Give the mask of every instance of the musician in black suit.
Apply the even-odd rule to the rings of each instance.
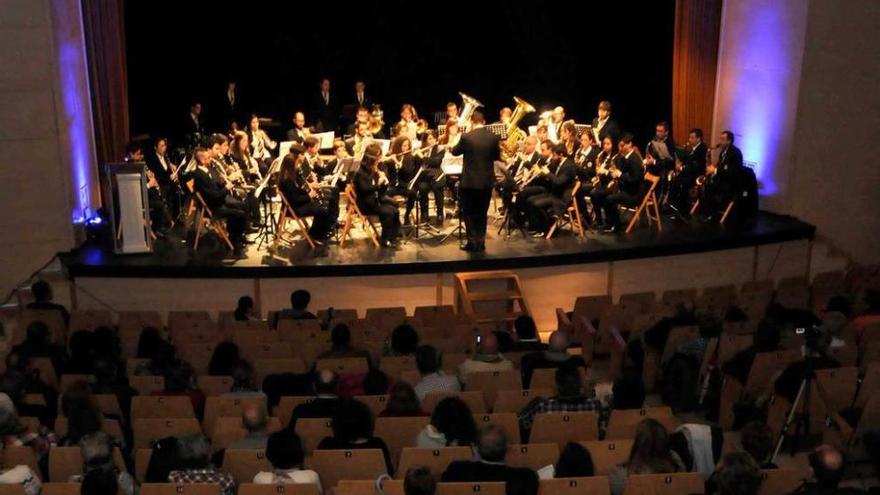
[[[323,241],[327,239],[329,233],[332,220],[327,208],[323,207],[318,200],[319,193],[315,186],[309,183],[308,175],[305,171],[303,165],[305,157],[303,147],[294,143],[282,161],[279,174],[279,190],[283,195],[298,216],[303,217],[313,216],[313,220],[308,234],[316,241]]]
[[[597,113],[597,117],[592,120],[592,128],[594,132],[594,137],[598,136],[598,141],[601,142],[607,137],[611,137],[615,141],[619,139],[620,133],[619,127],[615,120],[611,117],[611,105],[610,101],[604,100],[599,103]]]
[[[608,224],[605,229],[605,233],[614,233],[620,231],[620,221],[618,206],[635,206],[641,201],[644,181],[644,169],[642,160],[633,146],[633,137],[631,133],[626,133],[621,140],[621,148],[618,156],[617,169],[611,172],[611,177],[617,181],[617,191],[607,196],[602,206]]]
[[[540,144],[540,149],[539,158],[533,164],[528,177],[519,187],[519,191],[514,202],[511,204],[513,219],[517,226],[524,226],[526,221],[528,210],[528,201],[530,197],[548,193],[550,185],[547,176],[544,171],[555,165],[553,161],[552,149],[553,145],[552,141],[548,139],[544,139]]]
[[[475,111],[471,118],[473,130],[462,136],[458,143],[450,150],[453,156],[463,155],[463,166],[460,186],[461,213],[465,224],[468,241],[462,248],[467,251],[478,252],[485,251],[485,241],[487,222],[487,213],[494,183],[494,173],[495,161],[500,160],[500,138],[485,128],[485,118],[481,112]]]
[[[225,218],[230,239],[234,246],[234,255],[238,257],[242,256],[246,221],[246,212],[243,204],[239,201],[230,201],[230,193],[228,189],[220,186],[212,173],[211,155],[207,149],[197,148],[195,152],[197,167],[192,174],[194,182],[194,190],[200,194],[215,218]]]
[[[335,94],[331,93],[331,83],[328,77],[321,80],[319,91],[315,96],[313,104],[313,115],[317,116],[317,127],[319,131],[336,131],[338,123],[339,106],[336,100]]]
[[[734,144],[734,135],[730,130],[724,130],[719,137],[719,152],[717,165],[711,163],[706,166],[706,177],[701,195],[700,213],[703,220],[709,221],[719,220],[730,201],[742,190],[743,166],[743,159],[741,151]]]
[[[531,213],[530,226],[541,238],[550,226],[550,217],[561,217],[571,199],[571,192],[576,180],[576,169],[573,161],[566,157],[567,150],[563,143],[557,143],[552,147],[553,160],[558,163],[552,173],[547,176],[549,187],[547,193],[534,196],[528,199],[528,207]]]
[[[684,217],[689,215],[688,201],[690,192],[694,185],[697,178],[705,174],[707,161],[708,150],[706,145],[703,141],[703,133],[701,129],[695,128],[689,131],[687,146],[679,153],[680,159],[676,174],[670,186],[670,195],[669,199],[671,207]]]
[[[724,130],[719,137],[720,152],[718,160],[718,172],[721,181],[733,184],[739,175],[743,166],[743,156],[741,150],[734,145],[734,134],[728,130]]]
[[[444,191],[446,183],[446,179],[441,168],[442,161],[445,151],[439,143],[435,130],[427,130],[422,144],[425,149],[414,153],[422,170],[417,182],[419,207],[421,216],[420,220],[425,222],[428,218],[429,194],[433,194],[435,202],[436,216],[436,223],[441,226],[445,218],[444,207]]]
[[[365,82],[360,80],[355,82],[354,89],[355,89],[354,98],[352,104],[359,108],[364,108],[369,109],[373,105],[373,101],[370,98],[365,91]]]
[[[366,124],[369,128],[370,120],[370,112],[367,107],[358,107],[356,114],[355,121],[350,124],[349,125],[346,130],[346,135],[350,136],[354,136],[357,131],[357,127],[362,124]]]
[[[198,100],[191,104],[189,113],[183,122],[182,128],[183,130],[183,141],[189,148],[201,146],[206,133],[201,114],[202,112],[202,105]]]
[[[589,195],[591,202],[593,215],[595,219],[593,226],[597,228],[604,228],[606,224],[607,219],[603,220],[603,206],[606,202],[608,197],[614,192],[609,186],[611,183],[610,170],[617,165],[617,159],[618,155],[617,150],[618,146],[610,136],[606,136],[601,142],[601,150],[596,158],[595,165],[592,172],[593,178],[590,183]]]
[[[523,174],[533,166],[541,157],[537,150],[538,139],[534,136],[529,136],[521,143],[522,149],[514,158],[508,167],[504,171],[503,176],[494,187],[502,198],[505,209],[512,208],[512,199],[519,187],[517,179],[522,180]]]
[[[668,123],[664,122],[658,122],[655,127],[655,135],[650,142],[647,143],[645,150],[644,165],[647,171],[653,174],[662,177],[666,177],[667,173],[673,170],[675,165],[675,143],[670,135]]]
[[[389,157],[380,163],[380,168],[386,175],[389,181],[387,194],[392,197],[396,196],[405,198],[404,225],[410,225],[412,213],[418,194],[417,187],[410,188],[409,186],[418,171],[419,165],[412,152],[411,140],[406,136],[400,135],[391,142]]]
[[[244,116],[241,110],[241,103],[237,89],[237,83],[234,81],[229,81],[226,87],[226,91],[218,103],[219,113],[219,118],[216,126],[221,129],[229,129],[233,123],[240,123]]]
[[[152,151],[146,154],[145,161],[148,168],[152,173],[158,185],[161,197],[165,200],[166,205],[169,209],[172,217],[177,217],[179,203],[175,199],[178,191],[177,184],[178,179],[175,174],[176,168],[167,155],[167,138],[161,137],[156,140]]]
[[[299,111],[295,113],[293,120],[293,128],[289,129],[286,134],[286,141],[293,141],[300,144],[303,144],[304,139],[310,135],[310,130],[306,126],[305,116],[303,112]]]
[[[382,229],[380,242],[383,247],[391,247],[397,240],[400,227],[400,222],[398,208],[395,202],[383,193],[389,184],[387,176],[378,169],[380,151],[371,152],[368,150],[364,155],[359,168],[352,179],[358,207],[364,215],[378,215]]]

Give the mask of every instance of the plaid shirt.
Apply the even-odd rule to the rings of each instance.
[[[519,419],[520,425],[523,429],[530,430],[532,426],[535,414],[555,412],[577,412],[594,411],[598,412],[599,418],[599,426],[600,436],[604,431],[610,411],[602,405],[602,404],[597,398],[582,395],[571,397],[565,397],[555,396],[547,399],[537,398],[532,401],[523,408],[519,414]]]
[[[171,471],[168,477],[168,481],[172,483],[183,484],[219,484],[221,489],[221,495],[235,495],[235,480],[228,474],[214,468],[208,468],[204,469],[195,469]]]

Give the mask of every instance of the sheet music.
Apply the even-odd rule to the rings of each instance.
[[[319,140],[319,149],[331,149],[335,138],[335,132],[329,131],[330,132],[314,133],[310,135]]]
[[[296,143],[296,141],[282,141],[279,146],[279,157],[283,157],[287,155],[292,145]]]

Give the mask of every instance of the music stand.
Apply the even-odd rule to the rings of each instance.
[[[456,206],[456,211],[457,215],[453,215],[458,221],[458,225],[446,232],[439,241],[440,244],[444,243],[447,239],[453,235],[457,235],[460,245],[464,238],[463,222],[462,217],[460,203],[460,181],[456,180],[452,189],[453,195],[453,201]],[[452,179],[460,179],[463,167],[463,158],[454,156],[446,156],[441,164],[441,168],[443,171],[443,175]]]

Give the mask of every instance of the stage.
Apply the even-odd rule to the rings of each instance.
[[[324,256],[313,256],[304,240],[297,240],[294,245],[281,247],[275,255],[270,254],[266,245],[259,246],[259,242],[248,246],[247,258],[239,260],[223,260],[218,243],[210,237],[203,239],[199,252],[194,254],[178,236],[156,240],[154,253],[137,255],[116,255],[92,243],[67,253],[61,253],[60,257],[70,277],[231,278],[337,277],[445,273],[465,271],[530,268],[597,263],[709,252],[812,239],[816,228],[793,217],[761,212],[753,226],[742,227],[675,221],[664,218],[662,233],[642,224],[630,234],[605,234],[588,231],[582,240],[565,229],[550,240],[528,237],[516,230],[508,237],[498,234],[500,222],[490,223],[486,253],[473,254],[460,250],[454,235],[442,243],[421,233],[421,238],[408,240],[398,249],[378,249],[369,243],[360,227],[354,229],[355,239],[347,241],[343,249],[331,241]],[[447,221],[446,231],[453,226]]]

